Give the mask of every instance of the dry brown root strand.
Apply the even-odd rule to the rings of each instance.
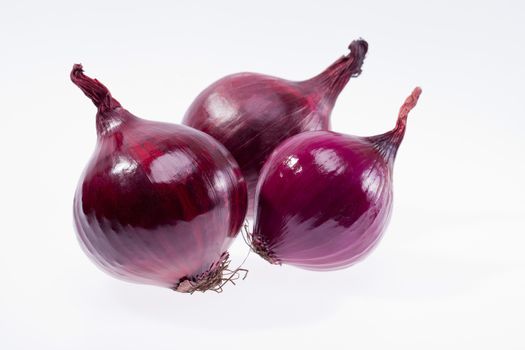
[[[212,291],[222,294],[224,285],[230,282],[235,285],[237,284],[234,282],[240,279],[244,280],[248,274],[248,270],[241,267],[247,259],[242,262],[240,266],[235,269],[228,269],[231,262],[228,252],[224,252],[216,263],[212,264],[208,270],[194,277],[188,278],[184,278],[174,287],[172,289],[178,292],[188,293],[192,294],[197,291],[201,292]]]
[[[248,224],[245,221],[242,231],[242,236],[245,242],[250,248],[253,251],[261,257],[272,264],[281,265],[281,263],[265,242],[260,239],[256,237],[251,233],[250,233]]]

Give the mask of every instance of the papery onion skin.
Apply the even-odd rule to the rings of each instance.
[[[408,113],[416,104],[422,89],[416,88],[401,107],[396,127],[392,131],[374,137],[358,137],[327,131],[304,132],[283,142],[271,155],[262,170],[256,193],[254,230],[251,236],[252,249],[273,264],[288,264],[311,270],[330,270],[344,268],[353,264],[368,254],[377,244],[388,224],[392,209],[392,171],[397,150],[403,138]]]
[[[133,115],[122,107],[101,83],[84,75],[81,65],[74,65],[70,78],[98,107],[96,124],[98,137],[95,150],[80,180],[74,199],[74,218],[77,235],[85,252],[103,270],[114,276],[128,281],[162,286],[183,292],[220,288],[223,270],[227,264],[227,250],[244,221],[247,204],[247,189],[238,166],[227,150],[209,135],[186,126],[144,120]]]
[[[337,60],[318,76],[308,80],[296,82],[256,73],[240,73],[227,76],[212,84],[199,94],[187,111],[182,123],[196,128],[209,134],[226,146],[238,162],[248,185],[249,203],[248,216],[252,217],[253,199],[260,171],[266,159],[279,144],[286,139],[301,132],[315,130],[328,130],[330,126],[330,115],[339,94],[351,78],[359,75],[369,45],[365,40],[355,40],[349,45],[350,53]]]

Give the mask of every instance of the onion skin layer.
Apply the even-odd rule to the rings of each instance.
[[[99,82],[83,75],[81,65],[75,65],[71,75],[72,79],[97,106],[97,142],[95,150],[80,180],[74,199],[74,218],[77,235],[86,254],[102,269],[113,276],[129,281],[167,287],[186,292],[218,288],[222,280],[222,271],[227,264],[227,250],[243,224],[247,205],[247,190],[238,165],[226,149],[210,136],[186,126],[149,121],[136,117],[122,107]]]
[[[256,191],[254,232],[250,235],[252,248],[260,255],[274,264],[288,264],[311,270],[328,270],[345,268],[362,259],[377,245],[390,219],[393,199],[392,184],[392,173],[396,153],[404,135],[407,115],[417,102],[422,89],[416,88],[401,108],[397,124],[392,131],[374,137],[358,137],[327,131],[306,132],[295,136],[282,143],[272,154],[263,168]]]
[[[200,93],[190,106],[185,115],[182,123],[207,133],[222,143],[232,154],[240,166],[248,186],[249,203],[248,217],[252,216],[253,200],[260,171],[264,163],[273,150],[287,138],[305,131],[320,130],[328,130],[330,126],[330,115],[339,94],[351,78],[359,75],[368,47],[367,41],[355,40],[349,45],[350,53],[340,58],[319,75],[309,80],[295,82],[256,73],[240,73],[227,76],[212,84]]]

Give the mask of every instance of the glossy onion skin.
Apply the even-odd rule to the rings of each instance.
[[[148,121],[136,117],[120,106],[117,101],[118,106],[99,108],[97,115],[98,138],[95,151],[80,180],[74,199],[74,218],[77,235],[85,252],[100,267],[111,275],[129,281],[173,288],[180,291],[190,291],[200,279],[206,279],[210,273],[223,273],[219,270],[227,257],[227,250],[244,221],[247,204],[246,185],[236,162],[226,149],[210,136],[186,126]],[[188,280],[192,282],[181,290],[180,283]]]
[[[274,152],[263,171],[257,193],[257,198],[254,237],[265,242],[278,262],[316,270],[323,270],[346,267],[356,261],[377,243],[390,216],[392,200],[391,182],[392,178],[388,164],[381,158],[376,157],[374,146],[364,139],[335,133],[328,131],[305,132],[288,140]]]
[[[306,81],[296,82],[256,73],[240,73],[224,77],[211,85],[198,95],[186,112],[183,123],[208,133],[223,144],[232,154],[240,166],[248,186],[249,202],[248,216],[252,216],[253,200],[260,171],[264,163],[273,150],[285,139],[305,131],[329,129],[331,112],[339,94],[351,77],[359,76],[368,47],[365,40],[356,40],[349,45],[350,53],[340,58],[319,75]]]
[[[392,184],[392,170],[397,149],[403,137],[405,124],[401,116],[396,127],[390,132],[373,137],[360,137],[341,134],[329,131],[316,131],[299,134],[283,142],[271,155],[262,170],[256,193],[255,220],[251,244],[255,251],[272,263],[292,265],[310,270],[328,270],[344,268],[360,260],[377,245],[390,219],[393,199]],[[408,112],[415,104],[421,91],[417,88],[407,101],[411,108],[401,108],[405,119]]]

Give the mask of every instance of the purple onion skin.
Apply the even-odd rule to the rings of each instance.
[[[183,120],[184,124],[205,132],[221,142],[232,154],[240,166],[248,186],[249,203],[248,216],[252,216],[253,201],[257,181],[263,164],[274,149],[285,139],[305,131],[320,130],[328,130],[330,126],[330,115],[339,94],[351,78],[359,75],[368,47],[367,41],[357,40],[349,45],[350,53],[337,60],[318,76],[305,81],[295,82],[256,73],[241,73],[227,76],[214,83],[201,92],[188,109]]]
[[[263,168],[256,191],[254,231],[251,236],[251,245],[258,254],[274,264],[288,264],[311,270],[330,270],[348,267],[364,257],[376,246],[389,221],[392,209],[392,173],[396,152],[404,136],[407,114],[416,104],[422,89],[416,88],[401,108],[396,126],[392,131],[374,137],[358,137],[327,131],[306,132],[288,139],[273,152]]]
[[[247,206],[247,190],[238,165],[226,149],[210,136],[186,126],[149,121],[136,117],[122,107],[101,83],[84,75],[80,65],[75,65],[70,77],[98,107],[96,124],[98,137],[95,151],[80,180],[74,199],[74,220],[78,238],[86,254],[103,270],[115,277],[129,281],[167,287],[184,292],[217,288],[222,278],[222,270],[227,262],[227,250],[243,224]]]

